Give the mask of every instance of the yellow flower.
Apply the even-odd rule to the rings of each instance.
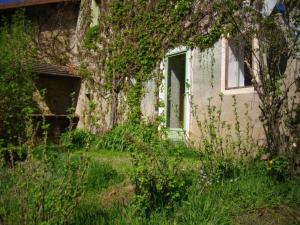
[[[273,160],[270,160],[269,163],[271,166],[273,164]]]

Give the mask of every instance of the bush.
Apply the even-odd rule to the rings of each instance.
[[[78,129],[74,129],[76,130],[65,132],[67,133],[62,134],[60,141],[61,145],[69,150],[77,150],[85,148],[89,145],[92,140],[92,135],[83,130]]]
[[[101,137],[96,142],[96,149],[103,149],[115,151],[128,151],[132,153],[133,165],[133,170],[130,178],[135,186],[135,199],[134,204],[138,212],[140,212],[144,215],[148,216],[157,210],[162,209],[169,211],[173,211],[177,204],[186,197],[186,190],[189,184],[189,178],[181,166],[182,155],[187,154],[193,157],[198,154],[192,152],[184,143],[174,144],[166,140],[161,139],[158,130],[158,123],[149,124],[142,123],[138,124],[128,124],[116,127]]]
[[[278,181],[284,181],[290,178],[291,174],[291,162],[289,159],[282,156],[279,156],[272,159],[268,162],[267,170],[269,175],[274,178]]]
[[[30,121],[29,117],[32,110],[32,96],[34,89],[34,83],[35,77],[32,71],[32,67],[35,61],[36,55],[36,50],[33,45],[32,38],[33,30],[30,25],[25,19],[23,11],[18,11],[12,18],[11,24],[6,20],[3,21],[3,25],[0,29],[0,97],[0,139],[2,139],[3,144],[6,145],[10,143],[17,144],[26,140],[26,121]]]
[[[147,217],[157,210],[164,209],[171,213],[176,207],[186,196],[186,191],[189,184],[187,177],[181,166],[181,162],[182,158],[180,154],[174,154],[174,157],[169,157],[168,152],[160,146],[160,142],[154,143],[151,145],[144,143],[132,137],[131,140],[137,149],[132,153],[133,161],[133,170],[131,178],[135,186],[135,205],[137,210]]]
[[[130,152],[134,150],[135,146],[128,138],[127,134],[133,136],[146,143],[150,143],[153,141],[158,139],[158,130],[156,124],[146,124],[143,123],[139,124],[127,124],[114,127],[112,130],[105,134],[101,137],[97,139],[95,146],[95,150],[110,150],[115,151]]]

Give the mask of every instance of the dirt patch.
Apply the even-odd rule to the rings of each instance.
[[[259,209],[255,211],[243,214],[239,216],[235,217],[233,223],[237,225],[300,225],[300,209],[294,209],[288,206],[284,205],[274,208],[267,208]]]
[[[112,207],[116,205],[126,205],[130,202],[134,195],[134,186],[127,180],[121,183],[110,187],[102,194],[102,198],[101,203],[104,207]]]

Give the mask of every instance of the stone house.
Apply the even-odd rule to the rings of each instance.
[[[35,121],[41,121],[44,117],[50,125],[50,138],[56,140],[60,134],[68,127],[70,122],[68,118],[68,109],[77,104],[78,96],[81,84],[80,76],[76,76],[73,67],[76,57],[76,43],[78,35],[77,29],[80,5],[80,1],[46,0],[32,0],[24,1],[4,0],[0,2],[0,14],[9,19],[19,8],[25,8],[25,16],[34,27],[36,31],[36,35],[34,39],[38,52],[38,58],[39,64],[35,66],[34,71],[37,75],[36,87],[36,91],[33,96],[36,109],[32,116]],[[78,124],[78,115],[73,118],[73,124]]]
[[[244,57],[248,52],[244,45],[240,42],[225,38],[221,38],[210,50],[202,52],[197,49],[188,49],[183,46],[170,50],[161,64],[161,69],[164,75],[164,79],[158,96],[155,95],[155,83],[150,81],[145,85],[146,93],[142,101],[141,107],[145,118],[151,119],[158,115],[165,115],[165,125],[168,129],[169,138],[176,140],[188,139],[197,141],[201,136],[198,121],[204,120],[207,109],[209,98],[212,105],[220,106],[220,92],[223,96],[222,107],[222,120],[233,124],[236,119],[236,114],[233,106],[234,102],[233,95],[237,103],[236,107],[241,128],[245,128],[248,122],[246,118],[251,117],[254,138],[258,140],[263,139],[263,130],[259,120],[260,113],[259,106],[259,99],[251,83],[249,72],[244,62]],[[80,82],[80,78],[73,74],[77,73],[72,70],[79,66],[81,58],[78,48],[83,37],[82,29],[88,25],[85,19],[88,15],[92,15],[92,26],[98,22],[99,10],[95,1],[88,1],[91,6],[91,10],[87,12],[83,7],[82,1],[45,0],[41,1],[36,0],[20,1],[9,0],[0,2],[0,13],[9,14],[16,8],[25,7],[28,18],[38,24],[40,38],[38,45],[41,57],[48,66],[39,67],[37,71],[41,74],[55,75],[61,77],[54,81],[53,75],[42,88],[48,85],[51,94],[43,105],[42,99],[39,104],[40,112],[36,114],[47,114],[53,120],[60,118],[66,119],[66,114],[67,107],[71,106],[70,92],[75,92],[76,111],[78,127],[88,129],[91,124],[88,120],[89,115],[85,112],[92,94],[97,101],[99,110],[104,116],[99,125],[104,129],[108,127],[109,110],[107,104],[102,98],[90,92],[86,82]],[[277,1],[267,1],[266,15],[273,11]],[[293,73],[300,68],[298,62],[287,69],[287,72]],[[154,106],[158,99],[165,104],[158,109]],[[255,38],[252,42],[253,48],[257,48],[258,44]],[[256,68],[255,60],[252,67]],[[48,48],[49,44],[53,49]],[[68,126],[64,123],[63,127]]]

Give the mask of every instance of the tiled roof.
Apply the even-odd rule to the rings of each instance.
[[[39,74],[45,74],[52,75],[63,76],[67,77],[80,78],[79,76],[74,75],[74,71],[73,73],[70,68],[65,66],[61,66],[48,64],[41,64],[34,66],[33,71]]]
[[[3,9],[17,8],[21,7],[37,5],[47,4],[51,3],[55,3],[69,1],[71,0],[0,0],[0,10]]]

